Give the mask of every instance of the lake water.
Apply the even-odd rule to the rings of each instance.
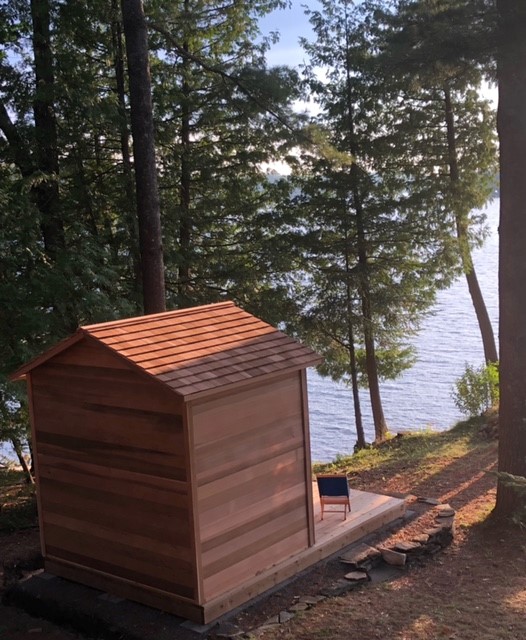
[[[439,292],[433,314],[426,319],[419,334],[413,340],[418,359],[416,365],[396,380],[382,383],[381,390],[384,412],[390,431],[431,429],[446,430],[462,417],[451,398],[454,382],[464,371],[466,363],[479,366],[485,361],[478,326],[465,279],[461,277],[447,290]],[[320,377],[313,369],[308,371],[308,381],[312,458],[316,461],[330,461],[339,453],[352,453],[356,438],[351,392],[350,388]],[[473,257],[476,271],[497,339],[498,315],[498,232],[499,200],[494,200],[485,210],[490,234],[481,248],[475,250]],[[367,391],[361,393],[364,426],[367,441],[374,440],[374,428]]]
[[[426,319],[419,334],[413,342],[417,349],[417,364],[398,379],[383,383],[381,389],[384,412],[390,430],[448,429],[461,417],[452,400],[451,394],[455,380],[463,373],[466,363],[480,366],[484,360],[481,340],[465,278],[459,278],[450,289],[439,292],[433,314]],[[313,369],[308,371],[308,381],[312,456],[314,461],[330,461],[339,453],[351,453],[356,440],[351,391],[347,386],[320,377]],[[498,322],[498,228],[499,201],[495,200],[486,209],[490,234],[483,247],[474,252],[474,263],[496,335]],[[367,391],[361,393],[364,426],[368,442],[374,439],[374,429]],[[0,446],[0,457],[6,454],[11,456],[9,448]]]

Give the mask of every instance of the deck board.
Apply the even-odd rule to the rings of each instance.
[[[340,506],[336,507],[339,511],[331,506],[326,507],[323,522],[321,518],[321,510],[317,486],[313,485],[313,491],[314,515],[315,523],[316,545],[322,545],[326,540],[344,536],[358,524],[364,523],[370,518],[382,512],[387,508],[394,505],[393,500],[402,501],[383,495],[354,490],[350,491],[351,505],[351,511],[345,520]]]
[[[313,486],[313,494],[315,529],[315,544],[307,549],[301,551],[260,573],[249,581],[244,582],[242,586],[220,596],[206,603],[203,608],[205,622],[209,622],[292,576],[339,551],[347,546],[402,516],[405,512],[405,500],[351,489],[351,513],[347,515],[347,519],[343,520],[343,512],[329,513],[327,508],[322,522],[317,486]]]

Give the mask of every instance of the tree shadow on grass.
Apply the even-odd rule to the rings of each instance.
[[[425,433],[395,438],[380,446],[379,451],[363,455],[363,465],[356,465],[356,459],[349,459],[348,472],[352,488],[389,494],[411,494],[421,497],[431,497],[445,502],[453,500],[456,509],[479,495],[495,487],[496,479],[491,472],[495,470],[497,455],[497,441],[489,441],[479,433],[484,422],[480,418],[462,423],[450,431]]]

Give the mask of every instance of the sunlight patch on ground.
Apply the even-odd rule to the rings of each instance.
[[[401,631],[401,638],[404,640],[411,640],[415,638],[428,637],[433,638],[437,637],[435,620],[428,614],[423,614],[418,617],[409,625]]]
[[[520,613],[524,613],[526,610],[526,578],[524,588],[519,589],[509,596],[503,600],[504,606],[516,612]]]

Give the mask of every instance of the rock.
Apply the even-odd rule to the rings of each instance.
[[[424,532],[430,535],[430,539],[426,546],[426,552],[430,553],[429,549],[430,545],[439,545],[442,549],[452,543],[454,535],[454,518],[441,518],[438,522],[439,526],[427,530]]]
[[[438,519],[437,520],[437,524],[442,531],[446,529],[453,529],[455,524],[455,519],[452,515],[451,517],[442,517]]]
[[[395,566],[403,566],[406,564],[407,556],[405,553],[401,553],[387,548],[382,548],[381,553],[382,557],[386,563]]]
[[[421,544],[417,542],[407,541],[400,541],[395,544],[394,550],[404,553],[406,553],[421,549]]]
[[[456,514],[455,510],[450,507],[439,507],[439,510],[436,516],[438,518],[452,517]]]
[[[417,500],[418,502],[436,506],[441,504],[439,500],[433,498],[425,497],[419,497]]]
[[[288,611],[296,613],[308,610],[310,607],[310,605],[304,602],[299,602],[289,607]]]
[[[424,545],[429,541],[430,536],[426,533],[416,535],[411,539],[415,542],[421,543],[419,544]]]
[[[279,614],[268,619],[264,622],[262,626],[269,626],[277,624],[279,624]]]
[[[353,571],[348,573],[344,576],[346,580],[348,580],[354,582],[361,582],[368,581],[369,579],[367,572],[363,571]]]
[[[295,614],[289,611],[284,610],[280,612],[278,616],[279,622],[281,624],[285,623],[289,621],[295,617]]]
[[[356,568],[369,568],[379,561],[381,554],[379,550],[366,544],[362,543],[349,551],[340,557],[340,561],[346,564],[350,564]]]

